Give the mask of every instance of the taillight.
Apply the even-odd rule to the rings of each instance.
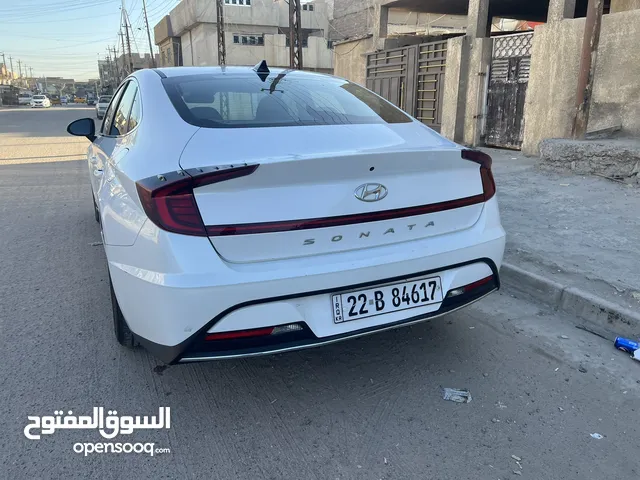
[[[231,340],[245,338],[251,338],[275,335],[298,332],[303,330],[302,326],[296,323],[290,324],[273,327],[258,328],[254,329],[232,331],[216,333],[208,333],[205,337],[205,341],[227,340]]]
[[[195,188],[249,175],[257,169],[259,165],[245,165],[240,167],[211,167],[200,169],[183,170],[146,178],[136,182],[137,191],[143,208],[149,219],[160,228],[167,231],[182,234],[196,236],[208,236],[196,203],[193,190]]]
[[[491,157],[487,154],[476,150],[465,149],[461,151],[461,158],[472,161],[479,164],[485,202],[494,196],[496,192],[496,188],[495,181],[493,177],[491,169],[492,161]]]

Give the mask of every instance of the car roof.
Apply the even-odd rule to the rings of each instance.
[[[182,76],[205,75],[245,74],[256,73],[253,67],[249,66],[201,67],[186,67],[175,67],[159,68],[155,70],[167,77],[173,78]],[[312,77],[324,76],[325,74],[297,70],[293,71],[289,70],[290,74],[297,76]],[[271,75],[277,75],[288,70],[281,68],[276,68],[268,67]]]

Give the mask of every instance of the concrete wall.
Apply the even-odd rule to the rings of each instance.
[[[279,28],[289,28],[288,6],[286,2],[263,2],[254,1],[251,6],[228,5],[224,6],[226,34],[227,65],[253,65],[264,59],[272,66],[289,66],[289,49],[285,43],[285,35],[278,35]],[[166,49],[172,36],[181,38],[183,65],[218,65],[217,50],[217,38],[215,2],[208,0],[182,0],[175,8],[154,27],[155,43]],[[313,11],[301,10],[302,28],[314,31],[308,39],[308,46],[303,49],[303,63],[306,68],[330,72],[333,68],[332,54],[325,39],[328,35],[329,23],[329,15],[326,2],[322,0],[315,0]],[[233,43],[233,34],[263,34],[265,46],[250,46]]]
[[[289,67],[289,49],[286,45],[286,35],[280,34],[264,34],[264,45],[239,45],[233,43],[233,34],[241,32],[235,31],[226,33],[227,59],[227,65],[254,65],[265,59],[270,66],[277,67]],[[204,23],[199,25],[189,32],[182,35],[181,39],[182,43],[183,61],[185,66],[209,66],[218,65],[217,50],[217,32],[215,24]],[[327,48],[327,43],[324,37],[317,37],[309,36],[308,41],[308,47],[303,48],[303,63],[306,68],[327,72],[331,72],[333,68],[333,52]]]
[[[640,9],[640,0],[611,0],[610,13],[616,13],[629,10]]]
[[[546,138],[566,138],[570,136],[575,109],[575,99],[582,41],[585,19],[568,19],[558,23],[539,26],[535,31],[530,78],[525,107],[525,128],[523,152],[527,154],[537,154],[540,141]],[[640,135],[640,49],[640,10],[604,15],[595,74],[589,130],[593,130],[619,124],[627,135]]]
[[[369,37],[361,39],[334,45],[334,75],[344,78],[364,86],[366,85],[366,54],[373,50],[373,37]]]
[[[350,38],[361,37],[372,33],[373,23],[373,8],[371,8],[372,1],[352,0],[334,0],[332,28],[330,30],[330,38],[336,40],[344,40]]]
[[[442,110],[442,117],[441,134],[452,141],[462,142],[464,110],[465,102],[458,102],[460,89],[466,90],[466,70],[464,72],[462,59],[465,37],[461,36],[452,38],[447,41],[447,62],[445,77]]]
[[[154,27],[153,31],[156,45],[159,45],[164,42],[173,35],[171,25],[170,16],[166,14]]]
[[[225,23],[229,32],[236,25],[270,26],[277,27],[289,27],[288,3],[282,1],[275,3],[271,1],[260,2],[256,0],[251,6],[229,5],[224,5]],[[181,35],[201,23],[211,23],[215,24],[217,20],[215,2],[210,0],[182,0],[170,13],[170,25],[173,35]],[[313,3],[315,11],[301,10],[301,28],[310,29],[320,29],[328,33],[329,15],[327,4],[323,1],[317,0]],[[161,36],[165,33],[166,28],[162,25],[163,19],[159,24],[154,27],[154,33]],[[162,41],[161,37],[157,37],[156,42]]]
[[[429,13],[413,12],[409,10],[397,9],[389,9],[388,24],[388,35],[415,33],[421,35],[438,35],[444,33],[455,33],[459,32],[464,33],[468,22],[466,16],[433,14]]]

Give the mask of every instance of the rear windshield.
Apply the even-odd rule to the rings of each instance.
[[[46,98],[44,95],[36,95],[32,97],[34,98],[32,99],[41,100],[42,100]]]
[[[19,96],[21,98],[32,98],[32,95],[27,93],[20,93]]]
[[[322,75],[312,76],[292,72],[269,75],[263,82],[257,74],[251,73],[212,75],[198,75],[167,78],[162,81],[175,108],[185,121],[196,126],[214,128],[233,128],[381,123],[405,123],[413,121],[398,108],[362,87],[344,80]]]
[[[99,98],[98,103],[109,103],[112,97],[110,96],[103,96]]]

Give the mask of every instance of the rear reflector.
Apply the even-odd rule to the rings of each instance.
[[[205,336],[205,341],[226,340],[244,338],[267,336],[272,334],[274,327],[268,327],[270,328],[265,328],[246,330],[225,332],[209,334]]]
[[[193,189],[203,186],[249,175],[257,169],[259,165],[245,165],[240,167],[211,167],[204,169],[192,169],[178,171],[146,178],[135,183],[143,209],[150,220],[161,229],[175,233],[197,236],[208,236],[195,200]]]
[[[473,290],[493,280],[493,275],[492,275],[472,283],[465,286],[464,287],[465,292],[468,292]]]
[[[470,284],[450,290],[447,294],[445,298],[449,298],[461,295],[469,292],[493,280],[493,275],[486,277]]]
[[[295,332],[303,330],[302,326],[298,324],[289,324],[280,326],[245,330],[206,334],[205,339],[206,341],[227,340],[246,338],[260,337],[272,335],[276,335]]]
[[[472,161],[480,165],[480,172],[482,181],[484,198],[485,203],[496,194],[496,185],[491,171],[492,161],[491,157],[487,154],[476,150],[465,149],[461,151],[461,158]]]

